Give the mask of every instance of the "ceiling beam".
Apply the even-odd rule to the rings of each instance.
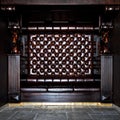
[[[120,0],[0,0],[1,3],[0,4],[3,5],[120,5]]]

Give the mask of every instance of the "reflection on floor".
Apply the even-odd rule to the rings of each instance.
[[[26,105],[8,105],[8,104],[0,108],[0,120],[120,120],[120,108],[119,108],[114,105],[102,105],[104,106],[98,105],[63,105],[34,105],[30,104]]]

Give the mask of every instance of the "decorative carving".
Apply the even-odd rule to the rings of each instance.
[[[102,39],[101,50],[102,54],[106,54],[110,53],[109,39],[109,31],[106,32],[106,31],[102,33]]]
[[[14,31],[12,33],[12,42],[11,40],[12,44],[11,53],[16,53],[14,54],[19,53],[18,46],[18,32]]]
[[[30,36],[29,45],[29,60],[30,66],[29,70],[30,75],[38,76],[40,75],[47,76],[51,75],[56,76],[54,75],[65,76],[75,76],[75,77],[91,75],[92,73],[92,40],[91,35],[71,34],[42,34],[38,35],[32,35]]]

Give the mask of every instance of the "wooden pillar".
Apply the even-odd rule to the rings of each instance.
[[[9,102],[19,102],[20,100],[20,55],[16,54],[12,54],[8,55],[8,98]]]
[[[112,102],[112,90],[113,76],[113,56],[109,55],[103,55],[105,56],[101,56],[101,101],[104,102]]]

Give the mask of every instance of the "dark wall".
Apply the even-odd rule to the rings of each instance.
[[[0,13],[0,106],[6,103],[7,101],[7,56],[6,51],[7,53],[6,49],[7,51],[6,47],[7,49],[6,43],[7,43],[6,39],[7,41],[7,29],[6,25],[7,26],[5,21],[4,16],[3,17],[1,11]]]
[[[0,53],[0,106],[6,103],[7,101],[7,59],[6,55],[1,55]]]
[[[113,101],[116,105],[120,106],[120,12],[116,17],[114,21],[114,27],[112,35],[112,50],[114,57],[113,68],[114,66],[113,71],[114,69],[113,78]]]

